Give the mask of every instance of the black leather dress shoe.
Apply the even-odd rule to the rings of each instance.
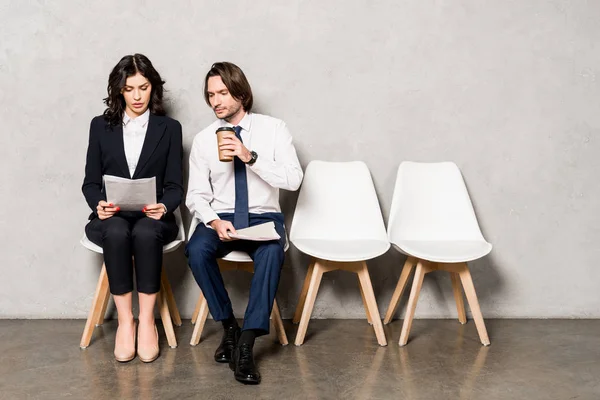
[[[236,380],[245,384],[259,384],[261,380],[261,377],[255,365],[253,357],[253,348],[248,344],[244,343],[235,347],[232,358],[229,364],[230,368],[234,371],[234,376]]]
[[[241,330],[240,330],[239,326],[232,326],[224,330],[223,336],[221,342],[219,346],[215,352],[214,357],[215,361],[219,363],[227,363],[231,361],[234,348],[237,346],[237,342],[239,338]]]

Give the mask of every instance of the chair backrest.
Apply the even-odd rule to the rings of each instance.
[[[178,228],[178,233],[177,238],[173,241],[164,245],[163,248],[163,253],[169,253],[177,249],[181,244],[185,242],[185,233],[180,208],[178,207],[174,212],[174,214]]]
[[[187,242],[188,240],[188,243],[200,222],[200,220],[194,216],[192,215],[191,221],[188,233]]]
[[[307,167],[290,230],[290,241],[305,239],[330,240],[382,240],[387,242],[387,237],[379,203],[368,167],[365,163],[360,161],[348,162],[337,162],[311,161]]]
[[[453,162],[428,163],[403,162],[399,165],[388,224],[388,236],[391,243],[397,243],[402,240],[421,240],[425,241],[444,240],[485,240],[480,230],[468,192],[459,169]]]
[[[178,228],[178,234],[176,240],[183,241],[181,242],[185,241],[185,233],[184,226],[181,213],[179,206],[174,212],[175,217]]]

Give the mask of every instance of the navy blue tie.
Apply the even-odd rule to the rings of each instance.
[[[235,229],[242,229],[249,226],[249,216],[248,193],[247,176],[246,167],[243,161],[238,157],[234,157],[235,194],[235,198],[234,225]],[[240,134],[242,129],[239,125],[234,128],[236,136],[239,140],[243,142]]]

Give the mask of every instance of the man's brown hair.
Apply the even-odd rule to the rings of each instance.
[[[204,84],[204,95],[206,103],[211,106],[208,93],[207,85],[209,77],[220,76],[224,84],[234,98],[242,103],[244,111],[250,112],[253,104],[253,97],[250,85],[246,77],[241,69],[233,63],[225,62],[218,62],[213,64],[206,76]]]

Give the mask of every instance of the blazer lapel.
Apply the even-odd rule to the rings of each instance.
[[[123,132],[123,128],[122,124],[111,127],[114,134],[114,138],[113,145],[115,154],[115,158],[119,166],[122,171],[124,177],[131,178],[125,154],[124,147]]]
[[[163,118],[150,113],[147,131],[138,163],[136,169],[132,178],[136,178],[144,167],[151,157],[164,134],[165,128],[165,122]]]

